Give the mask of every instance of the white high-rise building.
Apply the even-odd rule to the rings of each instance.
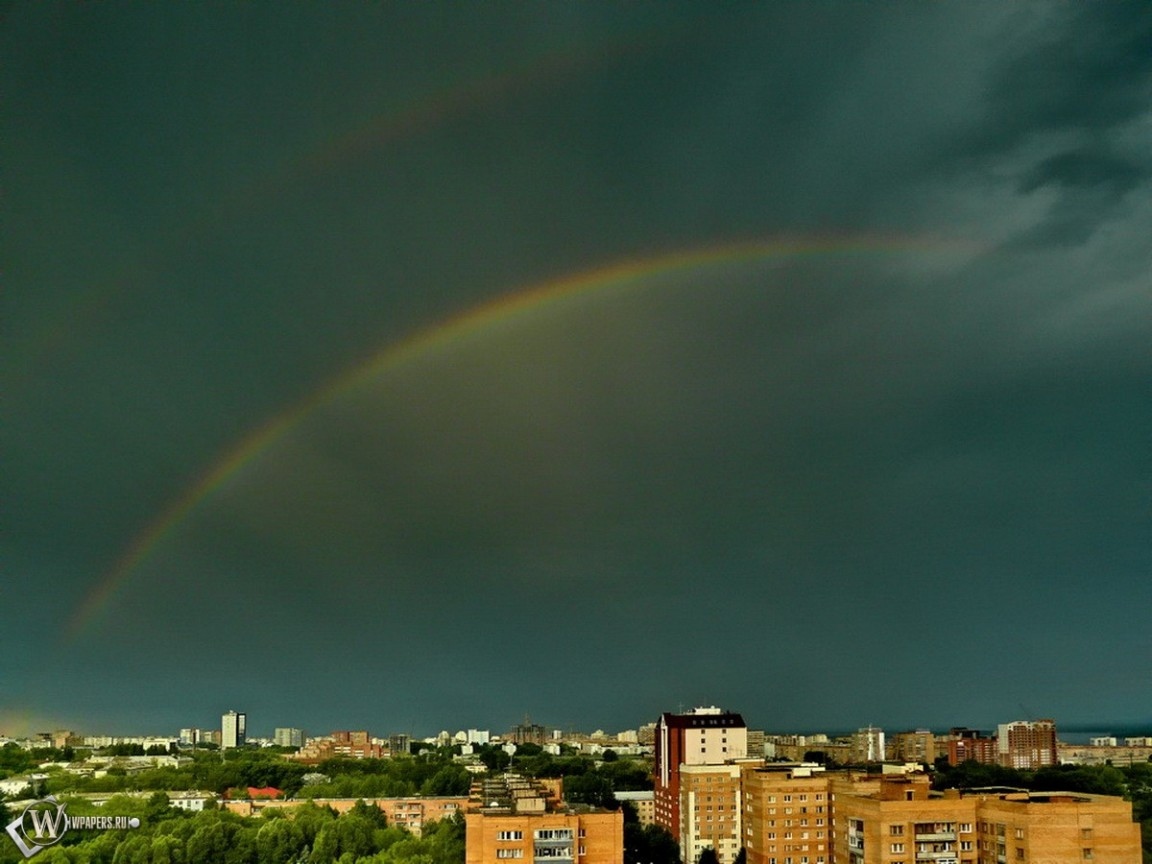
[[[221,736],[221,748],[225,749],[244,746],[246,742],[246,714],[230,711],[222,716]]]

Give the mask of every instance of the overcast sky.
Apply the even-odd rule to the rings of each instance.
[[[12,4],[1,27],[4,316],[0,734],[63,726],[90,733],[173,732],[242,709],[256,734],[281,726],[426,734],[469,727],[505,729],[527,714],[550,727],[622,730],[691,704],[723,704],[767,731],[973,726],[1044,716],[1065,724],[1152,723],[1152,13],[1147,3],[546,4]]]

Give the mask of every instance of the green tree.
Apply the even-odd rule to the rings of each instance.
[[[256,849],[260,864],[289,864],[297,859],[305,848],[304,833],[295,820],[288,818],[276,818],[268,821],[259,828],[256,837]]]
[[[337,855],[338,845],[338,835],[333,823],[322,826],[313,843],[308,864],[334,864]]]
[[[668,831],[657,825],[642,826],[638,821],[626,821],[624,827],[624,864],[680,864],[680,853],[678,843]]]
[[[619,804],[615,798],[611,782],[606,778],[595,772],[565,778],[564,787],[564,795],[567,800],[574,803],[581,803],[612,810],[618,809]]]
[[[714,849],[710,847],[706,847],[702,851],[700,855],[697,859],[697,864],[719,864],[719,860],[717,854]]]

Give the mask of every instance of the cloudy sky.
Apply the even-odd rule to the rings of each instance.
[[[62,725],[92,733],[211,728],[228,708],[248,711],[251,729],[503,730],[524,716],[559,728],[627,728],[690,704],[723,704],[767,731],[992,724],[1048,715],[1067,725],[1152,722],[1152,11],[1147,4],[554,4],[13,4],[1,29],[4,315],[0,733]]]

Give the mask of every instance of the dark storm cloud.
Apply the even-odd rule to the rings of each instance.
[[[5,665],[6,701],[83,725],[203,726],[226,705],[247,706],[260,725],[499,726],[528,711],[567,725],[634,724],[683,701],[723,701],[763,725],[996,722],[1023,697],[1060,717],[1139,716],[1140,692],[1088,671],[1146,652],[1149,383],[1150,15],[1144,6],[755,6],[724,14],[689,4],[641,12],[586,6],[388,7],[213,10],[189,7],[19,7],[2,43],[9,75],[5,256],[13,397],[5,424],[5,569],[19,575],[3,609],[18,646]],[[501,294],[581,271],[736,239],[784,235],[853,241],[870,251],[702,267],[555,303],[429,350],[324,404],[218,485],[162,536],[147,528],[260,427],[388,345]],[[146,540],[148,549],[77,643],[57,648],[76,675],[66,685],[22,671],[119,557]],[[147,685],[129,713],[108,668]],[[1111,623],[1105,635],[1061,626],[1075,612]],[[558,667],[583,700],[552,697]],[[282,686],[286,674],[316,699],[305,707]],[[990,651],[1001,661],[995,687],[984,672]],[[173,674],[152,676],[159,655]]]

